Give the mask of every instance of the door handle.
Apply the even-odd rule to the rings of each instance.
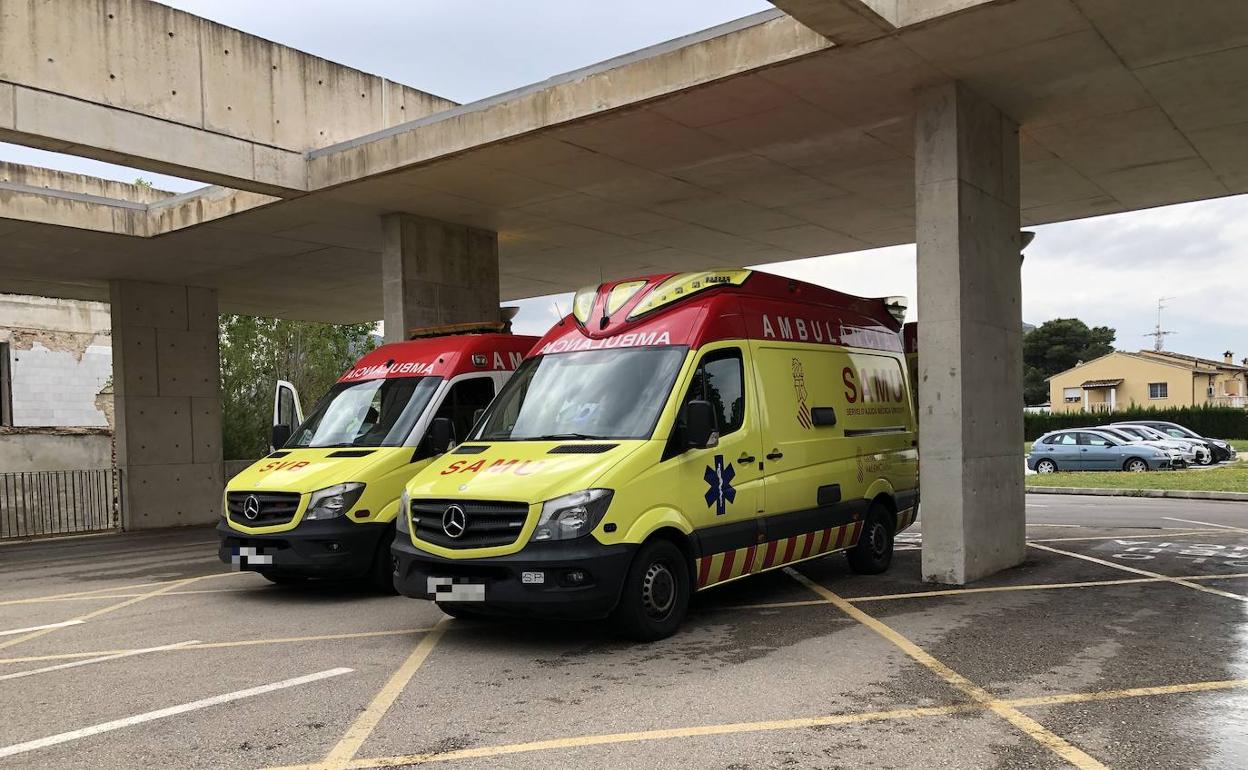
[[[772,460],[777,460],[783,458],[783,453],[779,451],[774,451],[767,454],[765,459]]]
[[[737,462],[740,464],[750,464],[755,461],[755,457],[752,455],[743,454],[737,458]]]

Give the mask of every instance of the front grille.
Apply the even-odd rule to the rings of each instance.
[[[411,521],[415,537],[422,541],[444,547],[456,549],[479,548],[509,545],[516,541],[528,517],[529,507],[526,503],[487,501],[441,500],[413,500],[410,507]],[[443,528],[443,517],[450,505],[456,505],[464,511],[466,522],[466,529],[460,537],[450,537]]]
[[[231,521],[247,527],[268,526],[287,523],[292,520],[299,506],[300,498],[299,493],[249,492],[228,492],[227,497],[228,514]],[[244,514],[248,497],[255,497],[259,505],[259,512],[252,519]]]

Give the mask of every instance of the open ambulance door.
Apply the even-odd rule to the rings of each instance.
[[[284,446],[304,419],[300,401],[297,391],[292,383],[280,380],[276,384],[274,396],[272,434],[270,451]]]

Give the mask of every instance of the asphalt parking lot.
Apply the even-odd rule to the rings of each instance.
[[[920,532],[903,535],[893,570],[877,578],[852,575],[839,555],[725,586],[700,597],[683,632],[652,646],[622,643],[596,624],[476,623],[449,619],[430,604],[333,585],[276,588],[254,574],[229,573],[217,560],[211,530],[115,535],[0,547],[0,767],[398,767],[438,762],[464,768],[632,767],[659,768],[1242,768],[1248,765],[1248,504],[1031,495],[1028,563],[962,590],[919,583]]]

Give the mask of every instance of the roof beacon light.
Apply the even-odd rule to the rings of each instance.
[[[904,323],[908,307],[908,299],[904,296],[889,296],[884,299],[885,306],[891,316],[900,324]]]
[[[500,321],[479,321],[417,328],[409,330],[407,339],[412,340],[433,337],[455,335],[485,333],[499,333],[507,331],[507,323]]]

